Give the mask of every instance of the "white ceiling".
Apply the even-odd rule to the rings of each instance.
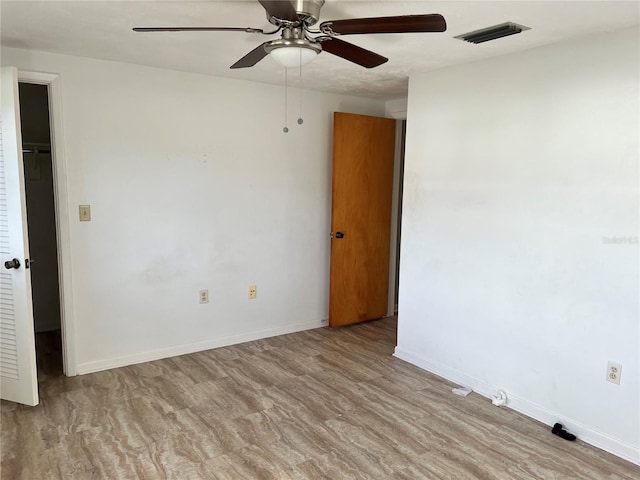
[[[409,74],[478,60],[591,34],[628,28],[639,24],[640,12],[638,1],[447,1],[436,2],[416,1],[362,1],[328,0],[322,10],[320,21],[343,18],[438,13],[445,17],[448,27],[446,33],[363,35],[343,37],[348,41],[388,57],[390,62],[373,69],[366,69],[324,52],[303,69],[303,87],[316,90],[382,98],[396,98],[406,95]],[[162,1],[55,1],[12,1],[2,0],[0,4],[2,45],[76,55],[282,85],[285,70],[268,57],[252,68],[231,70],[229,66],[269,37],[241,32],[206,32],[136,33],[131,31],[132,26],[233,26],[272,29],[260,4],[253,0]],[[531,27],[529,31],[476,46],[454,39],[456,35],[501,23],[511,21]],[[297,71],[290,72],[292,84],[297,85]]]

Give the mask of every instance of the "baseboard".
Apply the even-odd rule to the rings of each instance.
[[[507,391],[508,397],[508,407],[550,426],[559,421],[573,433],[577,435],[580,440],[640,466],[640,448],[619,440],[563,415],[531,402],[521,397],[516,396]],[[403,349],[396,346],[394,356],[459,385],[469,387],[475,392],[485,397],[489,398],[497,392],[500,388],[490,385],[485,382],[457,370]]]
[[[212,339],[199,342],[138,353],[78,364],[76,372],[80,375],[87,374],[105,370],[187,354],[266,338],[281,335],[323,327],[326,325],[326,321],[319,320],[294,324]]]

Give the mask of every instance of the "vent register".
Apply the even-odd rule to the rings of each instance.
[[[477,30],[457,36],[453,37],[467,42],[478,44],[504,37],[520,33],[531,28],[511,22],[507,22],[502,24],[497,25]]]

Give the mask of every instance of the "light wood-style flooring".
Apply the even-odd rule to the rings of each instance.
[[[578,441],[571,443],[551,434],[548,427],[508,409],[496,407],[475,393],[465,398],[451,394],[452,384],[393,357],[396,319],[386,319],[350,327],[312,330],[73,378],[61,377],[59,362],[52,361],[55,341],[41,341],[40,405],[31,409],[2,401],[1,426],[2,480],[71,479],[228,479],[237,480],[270,479],[288,480],[305,479],[582,479],[640,479],[640,468]]]

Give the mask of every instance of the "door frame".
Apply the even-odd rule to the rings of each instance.
[[[398,252],[400,237],[400,226],[401,220],[400,216],[402,207],[402,196],[404,177],[403,165],[405,146],[405,140],[403,131],[406,118],[406,112],[399,112],[399,114],[390,116],[396,120],[396,138],[394,158],[394,172],[392,198],[392,203],[390,232],[390,255],[388,301],[387,316],[391,317],[397,314],[396,291],[397,290]]]
[[[76,332],[74,310],[72,278],[70,213],[67,183],[67,169],[63,129],[62,106],[62,88],[60,75],[18,69],[18,82],[44,85],[48,87],[49,116],[54,190],[54,203],[56,227],[58,264],[63,363],[63,371],[66,376],[77,376],[77,363]]]

